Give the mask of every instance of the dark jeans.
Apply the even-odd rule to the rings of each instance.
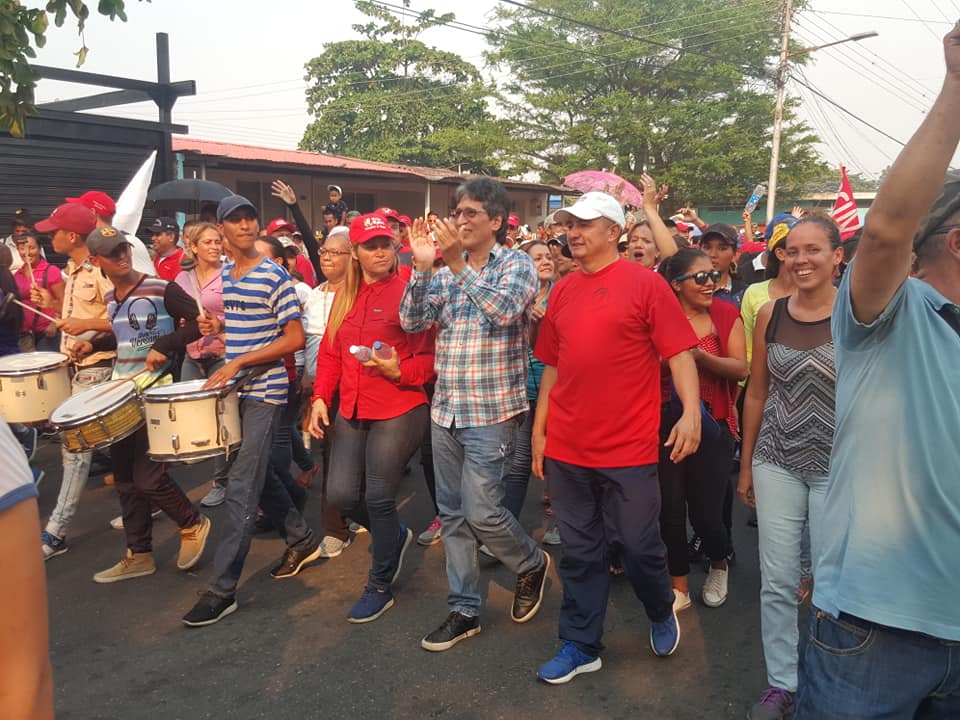
[[[226,529],[215,554],[209,591],[221,597],[233,597],[250,545],[258,504],[268,518],[281,532],[289,548],[300,549],[313,542],[313,534],[276,475],[267,473],[274,433],[284,406],[265,403],[247,398],[240,401],[242,440],[240,448],[230,468],[226,492],[224,525]]]
[[[656,465],[616,468],[587,468],[545,458],[545,472],[548,477],[552,503],[563,546],[563,553],[559,566],[559,573],[563,583],[563,600],[560,613],[559,638],[573,643],[586,654],[597,657],[603,649],[602,636],[610,583],[608,568],[608,531],[605,526],[605,515],[615,526],[625,573],[651,621],[660,622],[671,616],[674,597],[666,562],[666,552],[659,530],[660,497]]]
[[[703,439],[697,452],[678,463],[671,462],[669,455],[672,449],[662,446],[677,420],[665,405],[661,417],[660,457],[658,471],[662,503],[660,522],[662,536],[667,548],[670,576],[681,577],[690,573],[687,543],[687,513],[694,531],[702,540],[704,552],[710,560],[723,560],[730,551],[729,535],[723,519],[725,497],[730,484],[730,470],[733,454],[733,439],[725,423],[719,426],[719,432],[703,433]]]
[[[509,472],[504,478],[505,492],[503,503],[505,508],[509,511],[519,520],[523,505],[526,497],[531,473],[532,453],[531,444],[532,428],[536,405],[536,401],[531,401],[530,411],[518,425],[515,438],[513,455]]]
[[[303,367],[298,367],[296,373],[296,379],[291,385],[288,397],[288,407],[284,417],[288,420],[290,442],[293,462],[303,471],[311,470],[316,464],[304,444],[300,420],[302,404],[302,389]]]
[[[946,720],[960,717],[960,642],[943,640],[916,632],[886,627],[845,613],[835,618],[814,607],[810,613],[809,636],[800,660],[798,693],[793,718],[799,720]]]
[[[328,409],[328,414],[332,424],[324,429],[324,437],[319,441],[322,455],[321,461],[322,465],[321,506],[321,521],[324,535],[334,537],[342,541],[347,541],[350,535],[348,527],[341,512],[329,503],[327,494],[330,475],[330,463],[334,438],[334,425],[337,417],[339,406],[339,396],[336,392]]]
[[[160,509],[170,517],[181,529],[193,526],[200,522],[201,516],[182,490],[167,474],[165,464],[151,461],[146,455],[148,445],[146,428],[142,427],[133,434],[111,445],[111,462],[115,485],[119,495],[127,547],[135,553],[152,552],[152,506]]]
[[[331,476],[327,488],[329,504],[367,527],[372,537],[373,561],[367,586],[381,590],[388,589],[396,569],[397,552],[401,541],[399,520],[396,507],[396,493],[402,479],[404,468],[420,445],[429,409],[427,405],[420,405],[397,417],[385,420],[356,420],[338,416],[334,422],[336,439],[332,447]]]
[[[270,457],[268,473],[273,473],[287,491],[291,499],[298,508],[302,509],[307,499],[306,490],[296,482],[290,471],[290,467],[292,460],[292,436],[296,433],[293,428],[299,413],[299,382],[295,381],[289,384],[287,403],[283,407],[274,436]]]
[[[420,451],[420,457],[424,478],[434,510],[434,517],[439,517],[439,507],[437,502],[436,479],[434,467],[431,422],[428,411],[424,429],[424,436]],[[431,403],[434,393],[435,384],[425,384],[424,390]]]

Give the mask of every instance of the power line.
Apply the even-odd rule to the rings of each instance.
[[[867,18],[881,20],[902,21],[926,23],[953,24],[953,22],[922,18],[918,16],[912,18],[908,17],[883,15],[824,10],[814,9],[810,9],[805,11],[823,15],[837,15],[842,16]]]
[[[921,21],[924,26],[927,30],[935,39],[940,40],[940,37],[934,32],[929,23],[921,18],[920,16],[907,0],[901,0],[902,4],[913,14],[915,18]]]
[[[862,124],[898,144],[902,146],[906,145],[902,141],[887,133],[854,113],[827,96],[816,88],[804,81],[796,77],[792,77],[793,81],[802,85],[825,101],[839,110],[853,118]]]

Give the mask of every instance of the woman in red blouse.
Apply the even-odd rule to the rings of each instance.
[[[408,334],[399,325],[399,305],[406,284],[396,273],[396,255],[389,226],[381,216],[372,213],[355,219],[349,228],[353,254],[349,272],[359,281],[344,286],[357,288],[355,294],[341,290],[336,297],[319,351],[309,427],[312,436],[321,438],[330,424],[328,407],[339,387],[340,409],[334,421],[327,502],[368,528],[372,536],[373,562],[364,591],[346,618],[355,624],[373,621],[393,605],[392,584],[400,572],[403,556],[414,535],[399,521],[395,498],[405,465],[421,445],[429,408],[423,385],[434,378],[434,332]],[[378,340],[389,351],[361,363],[350,350],[354,347],[372,348]]]
[[[689,571],[686,529],[687,511],[694,530],[702,540],[704,552],[710,560],[710,568],[702,593],[704,604],[716,608],[726,601],[728,580],[728,557],[732,552],[731,537],[723,522],[723,505],[730,486],[736,422],[733,405],[736,383],[747,375],[745,332],[738,308],[731,303],[713,297],[720,275],[706,254],[696,249],[682,249],[661,263],[659,271],[671,285],[698,339],[698,346],[692,350],[700,378],[700,391],[704,414],[701,444],[697,452],[676,465],[669,460],[669,449],[662,448],[658,470],[661,489],[661,533],[668,550],[668,564],[675,592],[675,610],[683,610],[691,604],[687,578]],[[668,375],[665,370],[661,435],[672,426],[679,411]]]

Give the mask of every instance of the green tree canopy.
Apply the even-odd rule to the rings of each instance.
[[[84,63],[88,50],[83,40],[84,25],[90,14],[87,4],[81,0],[49,0],[43,9],[24,7],[19,0],[0,0],[0,129],[6,129],[16,137],[23,136],[25,117],[34,111],[36,77],[29,62],[37,56],[34,48],[41,48],[45,45],[50,15],[57,27],[63,26],[69,12],[75,17],[81,37],[81,46],[77,53],[77,68]],[[98,0],[97,12],[112,19],[126,20],[124,0]]]
[[[454,53],[434,49],[418,38],[430,28],[450,22],[453,14],[435,15],[432,9],[423,13],[412,23],[373,3],[360,0],[355,5],[373,20],[353,28],[365,38],[324,44],[324,53],[306,63],[308,111],[317,118],[306,128],[300,148],[380,161],[455,168],[477,173],[497,173],[500,168],[495,156],[504,142],[499,123],[487,108],[494,91],[483,83],[478,69]]]
[[[778,55],[780,21],[764,6],[742,0],[603,0],[530,0],[524,4],[511,3],[497,11],[502,28],[491,35],[491,62],[510,71],[506,92],[522,100],[523,112],[512,114],[512,134],[524,143],[526,153],[547,181],[559,181],[567,173],[582,169],[607,169],[635,181],[645,169],[671,187],[672,202],[742,202],[756,183],[768,176],[775,88],[768,60]],[[823,169],[815,148],[816,136],[792,115],[793,102],[788,102],[781,149],[780,192],[789,192]]]

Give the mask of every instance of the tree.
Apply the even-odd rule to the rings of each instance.
[[[81,47],[77,53],[77,68],[84,63],[88,50],[83,39],[83,30],[90,11],[86,3],[81,0],[49,0],[43,9],[24,7],[19,0],[0,0],[0,129],[6,129],[15,137],[22,137],[26,117],[34,111],[36,76],[31,67],[31,60],[36,58],[35,48],[41,48],[45,45],[50,16],[54,18],[54,23],[58,28],[64,24],[69,10],[76,20],[81,39]],[[118,19],[126,21],[124,0],[98,0],[97,11],[113,20]]]
[[[313,84],[307,90],[308,111],[317,118],[308,125],[300,143],[300,148],[380,161],[455,168],[477,173],[496,173],[501,169],[496,157],[503,145],[502,123],[493,117],[486,104],[493,91],[483,83],[479,71],[456,54],[435,49],[418,39],[427,29],[453,21],[453,14],[437,15],[431,10],[420,13],[412,24],[374,3],[361,0],[355,6],[375,21],[353,26],[365,39],[326,43],[322,54],[306,63],[306,79]]]
[[[768,176],[774,103],[774,79],[767,60],[778,55],[779,20],[752,2],[720,0],[611,0],[530,0],[522,5],[513,2],[497,11],[503,28],[491,35],[490,61],[510,71],[506,92],[523,99],[524,113],[513,117],[512,132],[526,143],[529,157],[539,166],[543,178],[554,183],[571,171],[591,168],[608,169],[634,181],[645,170],[671,186],[672,202],[742,202],[756,183]],[[817,137],[793,116],[794,101],[788,101],[781,148],[780,191],[789,193],[823,168],[814,147]]]

